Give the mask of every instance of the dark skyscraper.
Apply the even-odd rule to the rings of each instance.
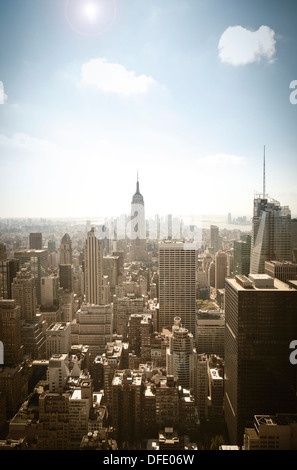
[[[234,279],[228,278],[225,283],[225,416],[231,443],[239,445],[242,443],[244,427],[253,423],[254,414],[296,413],[296,367],[289,362],[289,346],[291,341],[297,338],[297,291],[286,284],[267,275],[236,276]]]
[[[29,242],[29,248],[32,249],[41,250],[42,248],[42,233],[30,233]]]

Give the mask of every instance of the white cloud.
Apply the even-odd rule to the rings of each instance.
[[[0,134],[0,145],[10,149],[26,151],[30,152],[43,153],[47,153],[52,156],[53,152],[57,153],[58,147],[53,143],[47,140],[36,138],[31,136],[23,132],[15,133],[12,137],[8,137],[4,134]]]
[[[85,86],[91,86],[96,88],[105,92],[115,93],[127,96],[146,93],[153,84],[156,83],[154,79],[146,75],[142,75],[136,76],[135,72],[126,70],[124,66],[114,63],[109,63],[103,58],[96,58],[98,59],[93,59],[83,65],[81,72],[81,84]]]
[[[225,30],[220,39],[218,47],[220,60],[236,66],[255,62],[265,58],[270,62],[273,62],[273,57],[275,53],[275,46],[276,42],[275,37],[275,32],[267,26],[262,26],[257,31],[253,31],[246,29],[241,26],[229,27]]]
[[[2,81],[0,81],[0,105],[5,103],[4,102],[8,99],[6,98],[8,98],[4,91],[4,86]]]

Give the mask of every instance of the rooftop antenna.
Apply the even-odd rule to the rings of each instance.
[[[266,196],[266,184],[265,177],[266,179],[265,170],[265,144],[264,146],[264,150],[263,167],[263,196],[264,200]]]

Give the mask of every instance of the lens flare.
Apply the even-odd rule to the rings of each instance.
[[[88,21],[92,22],[92,23],[97,21],[98,15],[99,13],[97,5],[93,2],[91,2],[84,5],[83,12],[83,13],[88,20]]]
[[[104,33],[113,25],[116,15],[116,0],[65,0],[65,16],[68,23],[71,28],[80,35],[91,36],[96,36]]]

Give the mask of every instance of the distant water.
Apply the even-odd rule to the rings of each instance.
[[[220,231],[221,230],[223,229],[232,230],[239,230],[243,232],[247,231],[250,232],[252,228],[251,219],[251,217],[247,216],[246,217],[247,224],[239,223],[229,223],[228,220],[227,216],[217,215],[202,215],[201,220],[202,228],[206,229],[210,229],[210,225],[214,225],[218,227]]]

